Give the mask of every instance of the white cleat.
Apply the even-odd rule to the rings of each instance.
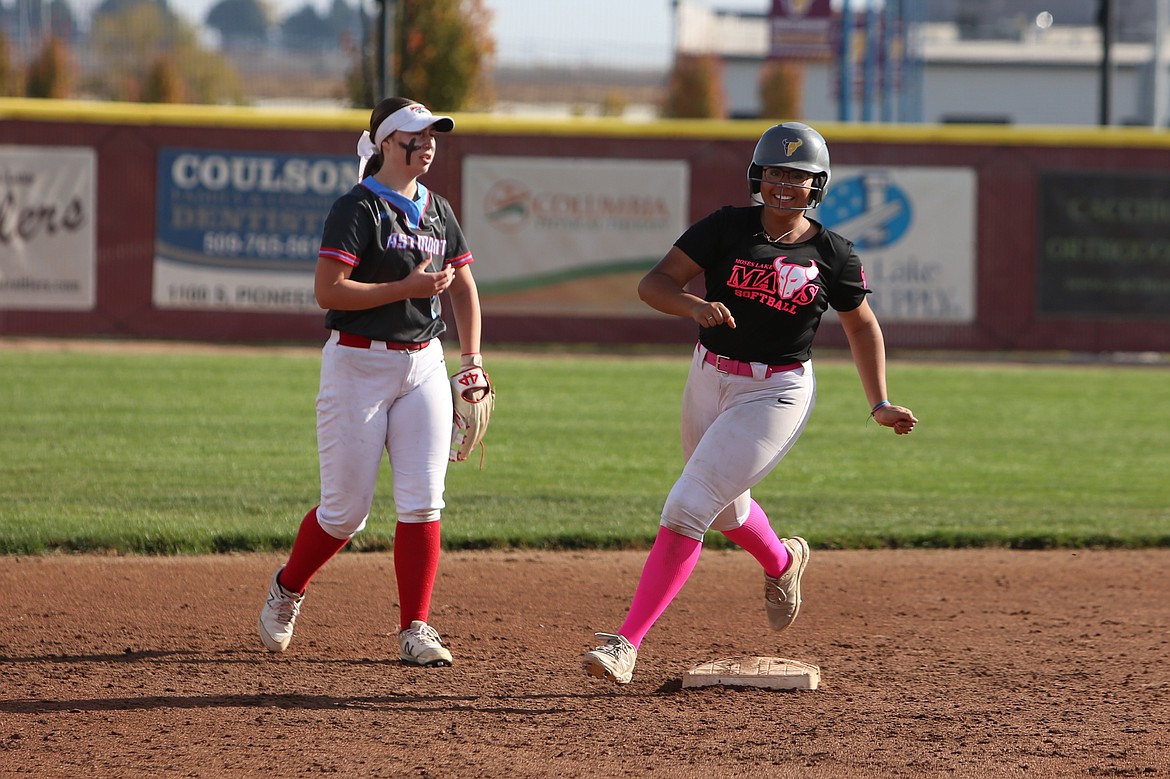
[[[305,595],[291,592],[280,585],[278,578],[283,566],[271,576],[267,600],[259,615],[258,624],[258,633],[265,647],[272,652],[282,652],[286,650],[292,638],[295,624]]]
[[[628,684],[631,680],[637,656],[637,649],[626,639],[619,634],[595,633],[597,637],[606,639],[604,644],[589,652],[584,656],[583,665],[586,674],[594,677],[607,679],[617,684]]]
[[[405,663],[427,667],[443,667],[452,665],[452,655],[442,644],[438,632],[422,620],[413,620],[409,628],[399,631],[398,636],[400,648],[400,660]]]
[[[765,575],[765,604],[770,626],[775,630],[784,630],[797,618],[802,602],[800,585],[802,576],[810,555],[809,545],[802,537],[781,540],[790,553],[790,565],[779,577],[773,578]]]

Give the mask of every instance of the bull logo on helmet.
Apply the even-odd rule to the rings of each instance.
[[[791,140],[783,140],[783,148],[785,156],[790,157],[803,145],[803,140],[799,139],[795,139]]]

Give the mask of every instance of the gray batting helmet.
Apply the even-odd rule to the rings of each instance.
[[[764,132],[757,143],[747,174],[752,200],[761,204],[760,184],[764,167],[781,167],[797,169],[814,174],[812,191],[810,196],[808,208],[815,208],[822,201],[831,176],[829,152],[824,138],[812,127],[798,122],[786,122],[770,128]]]

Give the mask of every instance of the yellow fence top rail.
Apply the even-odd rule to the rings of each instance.
[[[370,116],[366,109],[278,108],[157,104],[16,98],[0,98],[0,122],[13,120],[105,124],[288,129],[361,132]],[[872,124],[817,122],[815,127],[832,142],[1022,146],[1079,146],[1121,148],[1170,148],[1170,131],[1141,127],[1107,127],[920,124]],[[754,140],[776,120],[631,120],[609,117],[573,117],[553,118],[467,113],[454,114],[459,131],[473,134],[658,138],[665,139]]]

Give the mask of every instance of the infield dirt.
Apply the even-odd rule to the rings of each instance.
[[[455,654],[454,668],[406,668],[396,661],[396,612],[391,555],[343,553],[313,580],[290,651],[274,656],[261,648],[254,627],[270,573],[284,559],[270,555],[158,558],[75,556],[0,558],[0,776],[343,776],[510,777],[567,776],[848,777],[1169,776],[1170,752],[1170,551],[814,551],[804,583],[805,606],[794,627],[777,635],[765,626],[760,572],[744,552],[707,550],[683,592],[646,638],[632,684],[619,688],[582,675],[579,657],[595,644],[592,631],[618,628],[645,557],[644,552],[452,552],[443,554],[431,618]],[[699,662],[744,654],[789,657],[821,666],[820,690],[780,693],[741,688],[682,689],[681,673]]]

